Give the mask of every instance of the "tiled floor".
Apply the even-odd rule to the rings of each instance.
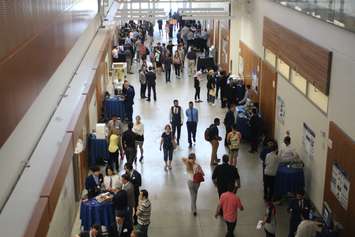
[[[173,167],[171,171],[164,171],[163,155],[159,148],[160,137],[164,126],[169,122],[169,109],[174,99],[178,99],[182,107],[186,109],[189,101],[193,100],[194,91],[192,79],[185,74],[184,78],[179,80],[172,76],[172,83],[165,84],[165,73],[157,78],[157,102],[148,102],[139,98],[139,83],[137,73],[128,76],[129,81],[135,88],[136,93],[134,109],[134,116],[140,114],[145,127],[144,163],[138,163],[136,168],[142,175],[143,183],[142,188],[149,190],[153,208],[149,232],[149,236],[165,236],[174,237],[191,236],[216,237],[225,235],[225,225],[220,218],[215,220],[214,215],[218,199],[217,191],[212,182],[211,177],[210,157],[211,147],[204,139],[204,129],[213,122],[214,117],[219,117],[222,121],[226,110],[220,108],[220,101],[214,106],[208,105],[206,101],[206,79],[201,84],[201,94],[204,102],[196,104],[200,116],[198,127],[197,143],[190,151],[188,148],[186,124],[182,128],[180,147],[174,152]],[[238,223],[235,232],[236,236],[252,237],[265,236],[264,232],[256,229],[256,224],[264,215],[264,204],[263,200],[261,164],[257,154],[249,154],[247,144],[242,144],[238,162],[238,166],[241,177],[241,188],[238,193],[246,210],[239,213]],[[186,181],[187,179],[185,169],[181,161],[181,157],[186,157],[189,152],[196,152],[198,162],[202,165],[207,176],[206,181],[202,183],[198,195],[198,214],[195,218],[190,211],[190,199]],[[277,236],[287,236],[288,222],[288,216],[284,206],[277,206]],[[217,155],[221,157],[226,152],[222,142]],[[225,132],[224,127],[219,127],[222,138]],[[79,226],[76,222],[76,231]]]

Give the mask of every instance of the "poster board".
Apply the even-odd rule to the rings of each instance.
[[[285,103],[283,99],[279,96],[277,96],[276,104],[277,116],[278,121],[282,124],[284,124],[286,112],[285,107]]]
[[[330,189],[333,194],[339,202],[342,207],[346,210],[348,209],[349,198],[350,186],[350,182],[347,175],[337,162],[334,162],[332,168],[331,178]]]
[[[316,136],[313,130],[305,123],[303,123],[303,142],[302,140],[304,152],[304,157],[309,159],[312,160],[313,160],[315,151],[314,146],[315,148],[315,140]]]

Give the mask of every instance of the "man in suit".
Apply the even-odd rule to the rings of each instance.
[[[179,145],[180,136],[181,132],[181,127],[183,124],[184,116],[181,106],[180,107],[177,99],[175,99],[173,103],[174,103],[174,106],[171,107],[170,112],[170,122],[172,126],[172,133],[175,138],[175,133],[177,130],[177,137],[176,135],[177,141],[177,145]]]
[[[226,133],[224,145],[227,146],[228,146],[227,141],[227,134],[231,132],[233,127],[236,123],[237,116],[236,111],[236,106],[233,104],[232,104],[229,109],[225,116],[224,120],[224,124],[226,129]]]
[[[300,191],[296,193],[296,199],[292,200],[289,205],[288,210],[290,214],[290,218],[289,233],[288,237],[294,237],[298,227],[302,220],[306,220],[309,219],[309,214],[311,206],[309,201],[304,198],[304,191]]]
[[[125,80],[123,85],[123,89],[122,91],[125,98],[125,105],[127,116],[128,121],[132,121],[133,112],[133,108],[135,92],[134,88],[132,85],[131,86],[127,80]]]
[[[135,198],[134,187],[132,183],[130,182],[130,178],[128,174],[123,174],[121,177],[122,185],[122,189],[126,191],[127,193],[128,207],[129,205],[130,211],[131,209],[132,211],[136,204],[135,203]]]
[[[103,176],[100,171],[100,168],[96,166],[91,168],[92,174],[87,177],[85,183],[85,187],[88,192],[88,198],[90,199],[98,195],[101,191],[101,186],[103,182]]]
[[[119,184],[117,188],[117,192],[115,192],[113,197],[112,200],[114,209],[116,214],[120,211],[126,210],[128,207],[128,198],[126,190],[123,190],[122,188],[122,184]]]
[[[124,166],[126,173],[130,178],[130,182],[132,183],[134,187],[135,201],[135,205],[134,209],[136,214],[138,204],[138,200],[140,192],[140,187],[142,184],[141,174],[132,167],[134,166],[130,163],[126,163]],[[137,221],[137,217],[135,213],[134,215],[134,221],[135,225]]]
[[[97,224],[94,224],[89,231],[84,231],[74,237],[99,237],[101,236],[100,231],[101,233],[101,226]]]
[[[148,72],[146,74],[146,78],[148,89],[148,97],[147,101],[150,101],[151,99],[151,90],[153,90],[154,101],[156,101],[156,76],[155,72],[154,72],[152,67],[151,66],[148,68]]]
[[[131,234],[133,230],[133,225],[130,211],[126,210],[121,210],[123,211],[119,211],[116,216],[116,223],[115,230],[113,236],[116,237],[131,237]]]

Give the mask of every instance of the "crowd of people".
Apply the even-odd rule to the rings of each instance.
[[[178,44],[174,45],[171,40],[174,29],[169,22],[166,22],[169,40],[168,45],[158,42],[153,48],[148,38],[153,38],[152,26],[149,22],[129,23],[122,28],[119,46],[114,48],[112,56],[117,59],[119,54],[124,53],[127,64],[131,63],[135,60],[139,66],[140,98],[150,101],[152,97],[157,101],[156,88],[157,73],[165,72],[166,83],[171,82],[171,69],[173,64],[176,78],[180,79],[186,60],[188,68],[188,74],[194,81],[193,85],[195,89],[194,101],[190,101],[185,109],[179,104],[179,100],[175,99],[169,111],[169,121],[165,126],[162,133],[159,147],[163,152],[164,167],[165,171],[171,170],[174,151],[181,143],[181,129],[185,122],[188,136],[187,142],[190,150],[196,143],[196,135],[199,119],[199,112],[194,103],[202,102],[200,96],[200,82],[204,79],[202,71],[196,71],[196,62],[197,52],[191,45],[191,41],[194,37],[209,38],[205,30],[201,32],[201,24],[198,22],[193,25],[187,24],[175,13],[178,27]],[[143,162],[144,127],[141,116],[136,116],[135,122],[129,119],[125,132],[123,121],[114,116],[107,124],[108,130],[109,155],[104,177],[101,173],[99,167],[93,167],[91,175],[86,178],[87,199],[91,199],[103,192],[111,192],[116,221],[109,231],[112,236],[147,236],[151,213],[151,204],[147,189],[141,189],[142,181],[140,173],[132,167],[137,162],[138,150],[140,151],[139,161]],[[220,119],[216,117],[211,125],[205,129],[204,138],[211,146],[210,164],[213,168],[212,181],[215,185],[219,199],[216,210],[215,217],[221,217],[226,224],[226,236],[234,236],[234,232],[238,218],[238,210],[243,211],[244,207],[237,193],[241,186],[241,178],[238,171],[238,157],[242,136],[237,127],[237,106],[247,103],[251,96],[252,92],[250,85],[244,86],[243,81],[231,77],[227,72],[219,67],[217,71],[211,70],[207,72],[207,102],[213,106],[219,97],[222,108],[228,108],[223,121],[226,131],[226,136],[222,138],[219,131]],[[289,134],[285,137],[283,146],[279,149],[276,141],[269,139],[264,140],[260,155],[263,165],[263,175],[265,210],[265,215],[261,222],[267,237],[276,236],[276,208],[274,202],[277,198],[274,194],[274,188],[275,178],[279,164],[299,161],[298,155],[291,145],[291,139]],[[313,235],[302,234],[303,226],[310,226],[301,223],[308,221],[311,208],[310,202],[305,197],[302,189],[289,204],[290,220],[289,237],[313,237]],[[182,158],[182,162],[186,167],[187,177],[187,186],[190,193],[191,211],[195,217],[198,211],[197,204],[198,191],[201,183],[205,181],[205,174],[194,153],[190,152],[187,158]],[[261,134],[261,128],[256,104],[252,110],[249,124],[252,135],[250,142],[251,147],[250,152],[256,152],[259,145],[259,138]],[[128,111],[130,119],[133,113],[133,95],[134,89],[128,82],[124,83],[123,92],[132,110]],[[101,227],[94,224],[89,232],[83,232],[78,236],[98,236]],[[217,157],[219,144],[223,140],[228,153],[222,156],[222,161]],[[120,160],[126,159],[124,175],[118,176]],[[158,20],[158,29],[162,32],[163,22]],[[320,223],[314,222],[317,227]],[[131,72],[130,66],[127,72]]]

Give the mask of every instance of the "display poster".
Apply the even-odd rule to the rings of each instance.
[[[331,191],[344,209],[347,210],[348,206],[348,201],[350,190],[350,182],[348,178],[347,179],[347,174],[342,170],[338,163],[333,163],[332,170],[331,182],[330,187]]]
[[[277,117],[278,121],[282,124],[284,124],[286,112],[285,109],[285,103],[283,99],[279,96],[277,96],[276,106],[277,110]]]
[[[313,130],[305,123],[303,123],[303,143],[304,153],[305,157],[309,159],[313,159],[314,157],[314,152],[315,140],[316,136]]]
[[[257,74],[255,70],[253,70],[252,73],[252,88],[257,91],[258,87],[258,78]]]

